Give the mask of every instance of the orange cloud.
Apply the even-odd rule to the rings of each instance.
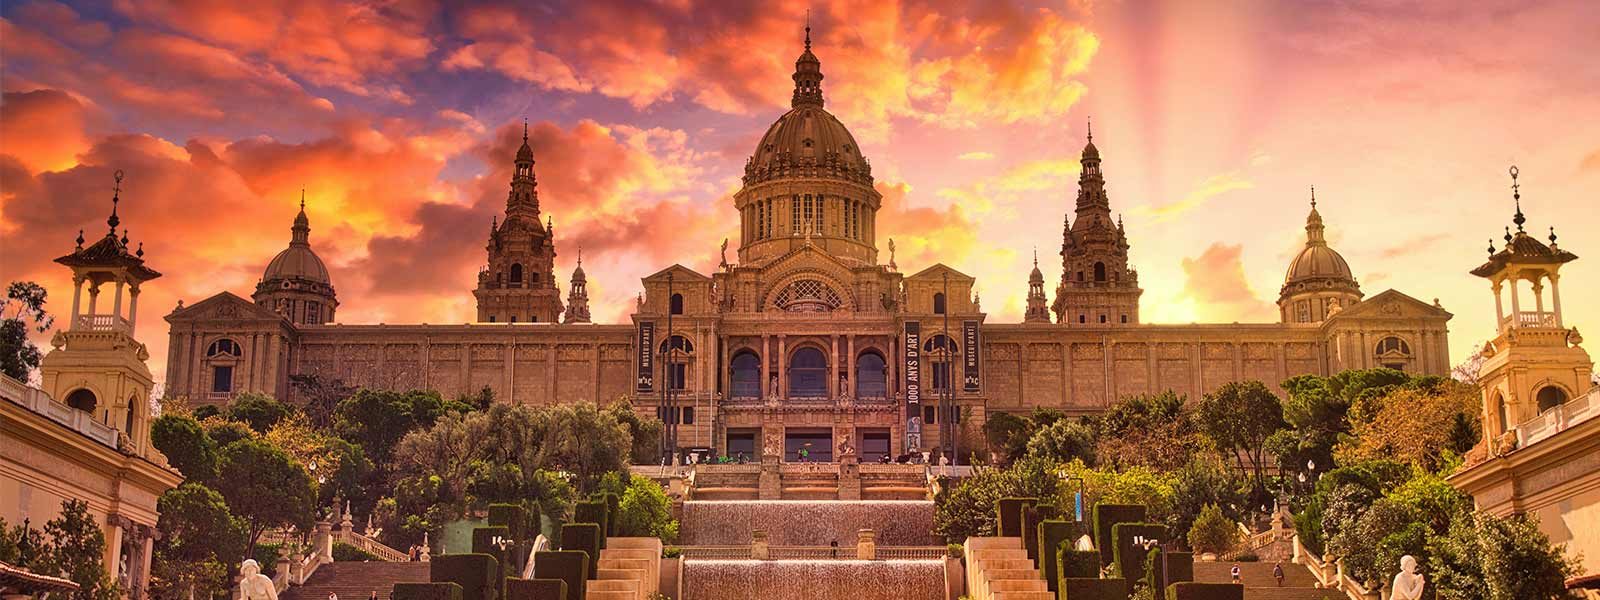
[[[1234,322],[1269,321],[1274,316],[1272,307],[1258,297],[1248,284],[1240,257],[1242,246],[1213,243],[1198,257],[1182,259],[1181,265],[1185,276],[1183,296],[1194,301],[1203,321]]]
[[[896,246],[895,261],[902,272],[913,273],[938,262],[953,265],[959,264],[977,248],[977,228],[960,204],[952,204],[944,210],[927,207],[910,206],[907,198],[913,188],[908,184],[878,182],[875,187],[883,198],[876,222],[879,233],[879,264],[889,263],[888,241],[892,238]]]
[[[5,141],[0,150],[18,159],[29,173],[66,168],[75,164],[77,154],[87,149],[87,141],[83,133],[85,122],[85,111],[78,101],[60,90],[37,90],[32,92],[6,93],[0,106],[0,140]]]

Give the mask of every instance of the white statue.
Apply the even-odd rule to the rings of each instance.
[[[1417,560],[1412,555],[1406,555],[1401,558],[1401,571],[1395,575],[1391,588],[1391,600],[1421,600],[1426,581],[1424,576],[1416,573],[1417,567]]]
[[[274,582],[268,577],[260,573],[260,567],[255,559],[246,559],[241,565],[240,569],[241,577],[239,585],[241,600],[277,600],[278,597]]]

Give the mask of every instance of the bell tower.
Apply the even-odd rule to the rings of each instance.
[[[148,350],[134,336],[141,285],[162,275],[144,265],[142,244],[130,254],[126,228],[119,237],[117,208],[123,172],[118,169],[107,233],[87,248],[81,230],[73,252],[54,260],[72,270],[74,289],[71,316],[66,330],[58,330],[51,340],[52,349],[41,362],[42,389],[52,397],[74,409],[87,413],[92,419],[119,431],[124,449],[142,457],[149,452],[150,401],[153,379],[147,366]],[[100,298],[108,287],[112,296],[109,300]],[[85,287],[88,293],[87,306],[83,305]]]
[[[1547,245],[1525,231],[1526,218],[1520,208],[1519,171],[1514,165],[1510,170],[1516,208],[1512,221],[1517,231],[1505,228],[1504,247],[1497,251],[1491,237],[1488,260],[1470,273],[1487,279],[1495,296],[1497,336],[1481,349],[1484,359],[1478,374],[1484,402],[1484,436],[1489,448],[1496,454],[1517,447],[1516,427],[1588,392],[1593,362],[1580,346],[1582,339],[1576,329],[1564,326],[1559,286],[1561,266],[1578,258],[1576,254],[1560,248],[1552,226]]]
[[[563,310],[554,275],[555,256],[553,222],[540,223],[540,209],[534,172],[534,160],[525,122],[522,142],[514,161],[514,171],[507,200],[504,221],[495,220],[491,225],[486,246],[487,264],[481,269],[474,295],[477,301],[477,318],[479,322],[524,323],[558,323]]]
[[[1138,323],[1139,299],[1143,292],[1138,285],[1137,272],[1128,265],[1129,244],[1120,218],[1113,221],[1098,149],[1094,146],[1091,128],[1081,158],[1080,186],[1074,215],[1064,222],[1062,250],[1063,272],[1052,308],[1059,323],[1086,326],[1126,325]]]

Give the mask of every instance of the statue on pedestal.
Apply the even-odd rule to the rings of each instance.
[[[1406,555],[1401,558],[1401,571],[1395,575],[1391,588],[1390,600],[1421,600],[1426,581],[1424,576],[1416,573],[1417,567],[1417,560],[1412,555]]]
[[[277,600],[278,596],[275,585],[270,578],[260,573],[259,564],[253,559],[246,559],[240,566],[239,596],[241,600]]]

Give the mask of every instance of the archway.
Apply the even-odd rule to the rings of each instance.
[[[883,357],[875,351],[867,351],[860,354],[856,362],[856,396],[863,398],[879,398],[887,396],[886,363]]]
[[[1567,401],[1568,397],[1566,393],[1562,388],[1553,385],[1549,385],[1539,390],[1537,394],[1537,404],[1539,413],[1543,413],[1547,411],[1558,407]]]
[[[743,350],[736,353],[730,363],[730,396],[737,398],[758,398],[761,394],[760,367],[760,359],[753,351]]]
[[[795,351],[791,357],[788,373],[788,396],[793,397],[827,397],[827,361],[821,350],[813,347],[804,347]]]
[[[66,404],[73,409],[84,411],[93,414],[97,406],[98,402],[96,395],[87,388],[80,388],[68,394],[66,398]]]

